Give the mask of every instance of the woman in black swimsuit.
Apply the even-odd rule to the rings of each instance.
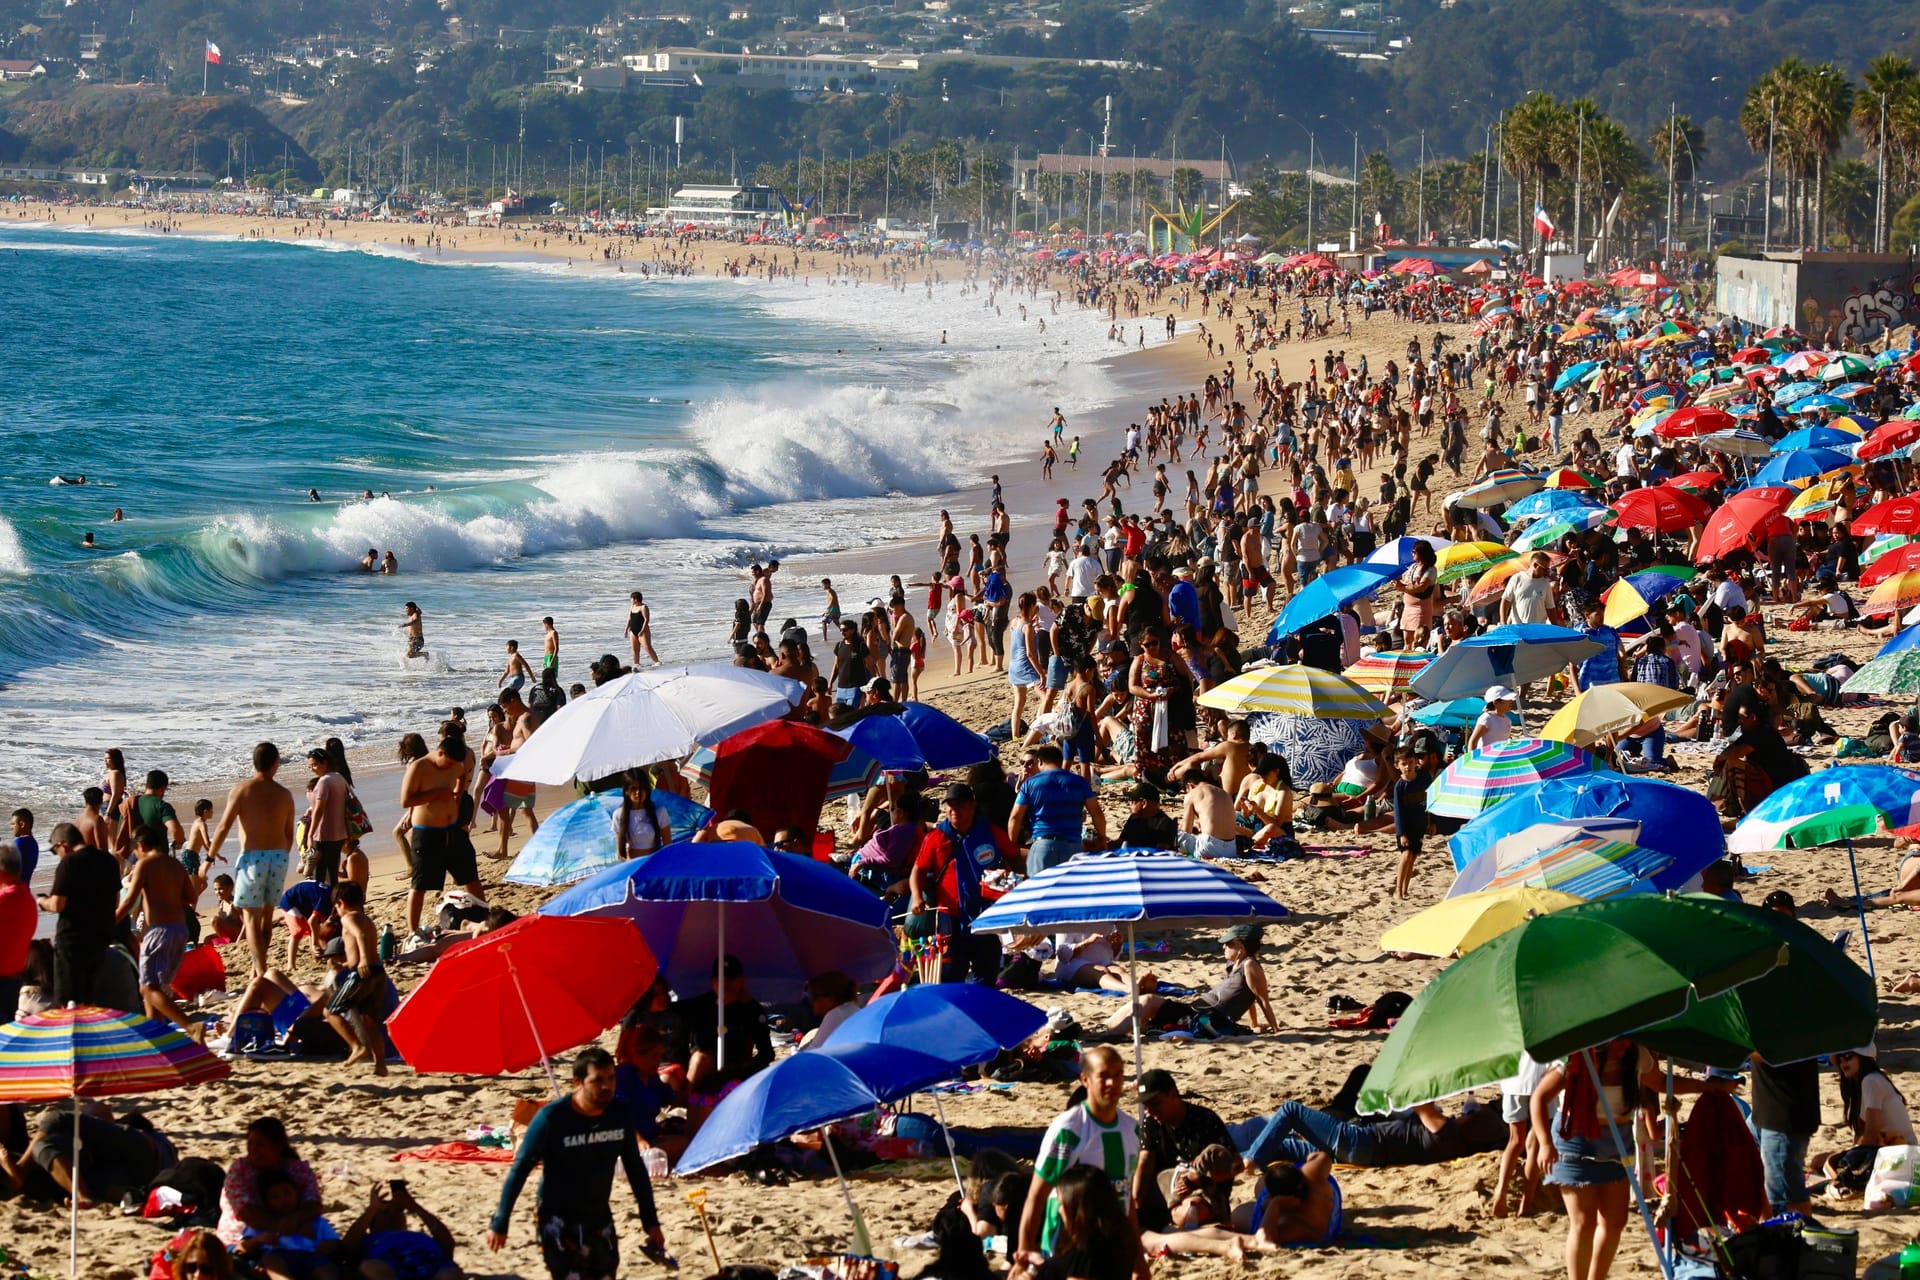
[[[638,667],[643,647],[650,663],[658,665],[659,661],[651,639],[650,607],[644,604],[642,593],[636,590],[630,593],[630,608],[626,628],[629,637],[633,664]]]

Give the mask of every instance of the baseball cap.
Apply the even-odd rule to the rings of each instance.
[[[345,959],[345,946],[342,938],[336,937],[327,942],[323,950],[323,957],[331,959]]]
[[[1484,694],[1484,702],[1489,705],[1499,701],[1514,701],[1517,696],[1514,690],[1506,686],[1497,684],[1488,687]]]
[[[1171,1072],[1164,1069],[1151,1069],[1141,1074],[1138,1084],[1138,1093],[1143,1097],[1159,1096],[1177,1092],[1177,1086]]]

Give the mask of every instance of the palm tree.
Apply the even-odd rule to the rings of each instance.
[[[1787,210],[1790,216],[1790,238],[1804,243],[1804,221],[1800,187],[1810,155],[1805,132],[1806,99],[1813,68],[1798,56],[1789,56],[1773,67],[1751,86],[1742,107],[1740,124],[1751,148],[1764,155],[1770,144],[1778,167],[1785,168],[1787,180]]]
[[[1867,150],[1874,155],[1886,178],[1885,200],[1879,198],[1876,174],[1876,219],[1882,217],[1881,209],[1898,203],[1900,195],[1908,189],[1916,145],[1920,145],[1920,73],[1909,58],[1889,52],[1874,59],[1867,68],[1862,91],[1856,96],[1852,121]]]
[[[1696,165],[1707,149],[1703,130],[1685,114],[1675,114],[1655,127],[1648,139],[1648,147],[1656,168],[1665,173],[1670,164],[1675,182],[1681,184],[1694,181]]]
[[[1855,89],[1845,72],[1829,62],[1814,68],[1808,82],[1800,123],[1815,166],[1814,223],[1813,247],[1818,248],[1824,243],[1825,221],[1825,184],[1827,163],[1838,151],[1845,138],[1853,112]]]
[[[1874,169],[1858,160],[1846,159],[1833,164],[1826,177],[1823,214],[1831,219],[1845,237],[1849,247],[1857,250],[1872,240],[1877,175]]]
[[[1546,179],[1560,172],[1555,162],[1564,126],[1568,119],[1566,111],[1549,93],[1537,92],[1530,94],[1508,114],[1503,133],[1502,149],[1505,162],[1523,184],[1531,178],[1536,205],[1543,202]]]

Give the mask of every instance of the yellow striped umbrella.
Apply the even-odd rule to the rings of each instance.
[[[1416,651],[1381,651],[1367,654],[1341,673],[1345,678],[1383,699],[1395,699],[1410,690],[1412,678],[1435,658],[1435,653]]]
[[[1893,613],[1900,613],[1920,604],[1920,569],[1909,569],[1889,576],[1878,583],[1862,606],[1862,614],[1870,617]]]
[[[1466,577],[1480,575],[1497,563],[1515,558],[1519,553],[1506,546],[1488,540],[1451,544],[1437,552],[1436,560],[1436,578],[1439,583],[1444,584]]]
[[[1325,719],[1373,720],[1385,714],[1388,709],[1373,693],[1338,673],[1299,664],[1250,669],[1197,697],[1198,704],[1236,716],[1258,712],[1283,713]]]
[[[1838,506],[1842,495],[1854,485],[1851,477],[1839,477],[1816,483],[1800,493],[1787,507],[1783,513],[1787,519],[1797,521],[1822,515]]]

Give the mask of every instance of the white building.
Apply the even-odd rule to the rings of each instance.
[[[648,217],[675,225],[692,224],[696,226],[735,229],[751,229],[765,222],[780,218],[783,212],[776,192],[770,186],[690,185],[674,191],[666,208],[649,208]]]
[[[723,82],[718,76],[737,76],[744,87],[782,87],[793,93],[817,93],[833,88],[854,92],[888,92],[909,80],[921,67],[918,57],[894,55],[859,56],[830,54],[817,55],[728,53],[676,46],[622,57],[624,65],[655,83],[665,80],[710,85]]]

